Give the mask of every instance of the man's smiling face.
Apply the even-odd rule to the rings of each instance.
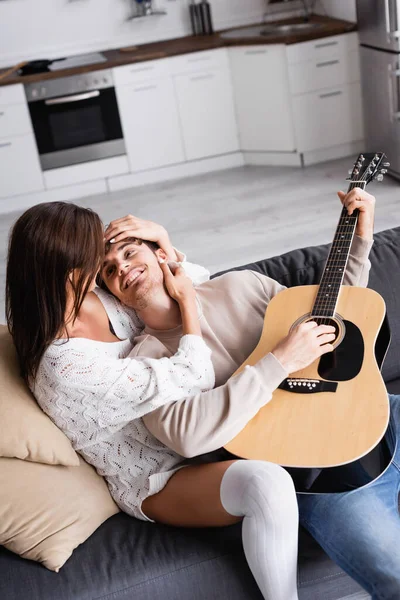
[[[126,305],[137,310],[142,310],[148,306],[151,299],[157,291],[163,289],[163,275],[157,257],[164,258],[166,254],[160,249],[154,252],[144,243],[133,238],[128,238],[109,246],[100,274],[110,292]]]

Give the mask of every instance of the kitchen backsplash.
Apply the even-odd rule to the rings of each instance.
[[[167,10],[167,15],[147,17],[139,20],[128,20],[132,7],[132,0],[2,0],[0,4],[0,67],[8,66],[24,60],[39,58],[51,58],[107,48],[112,48],[173,38],[188,35],[191,31],[188,6],[188,0],[153,0],[155,8],[161,8]],[[211,0],[213,19],[215,29],[256,22],[261,20],[266,10],[267,4],[265,0]],[[332,5],[332,10],[338,4],[342,4],[345,15],[337,14],[333,15],[345,18],[355,0],[324,0],[325,7]],[[294,10],[302,4],[297,1],[271,5],[268,9],[271,13],[284,10]]]

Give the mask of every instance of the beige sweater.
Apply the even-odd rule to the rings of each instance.
[[[143,417],[144,423],[153,435],[170,448],[182,456],[191,457],[218,449],[226,444],[241,431],[247,422],[254,417],[258,410],[270,400],[274,391],[288,374],[273,354],[268,354],[253,367],[247,368],[237,376],[230,377],[252,352],[260,338],[267,306],[271,299],[284,288],[272,279],[251,271],[234,271],[197,286],[197,294],[201,326],[204,339],[211,350],[216,379],[216,388],[181,401],[170,403]],[[157,358],[174,354],[177,350],[182,333],[181,327],[165,331],[145,329],[144,334],[137,339],[137,345],[131,355]],[[367,286],[370,266],[368,256],[372,243],[355,236],[344,280],[345,285]]]

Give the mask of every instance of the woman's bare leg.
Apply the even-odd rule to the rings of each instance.
[[[142,510],[147,516],[155,521],[166,524],[183,527],[209,527],[230,525],[241,521],[241,517],[234,517],[224,510],[221,502],[220,491],[222,478],[225,472],[235,461],[220,462],[189,466],[177,471],[170,479],[165,487],[159,493],[149,497],[142,502]]]
[[[262,461],[241,460],[206,464],[186,467],[174,474],[161,492],[147,498],[142,505],[142,510],[149,518],[165,524],[184,527],[214,527],[230,525],[238,522],[243,519],[242,536],[244,549],[248,563],[265,599],[270,600],[297,600],[297,551],[298,515],[296,498],[292,481],[286,471],[276,465]]]

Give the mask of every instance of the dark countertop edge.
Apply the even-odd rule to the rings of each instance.
[[[357,31],[357,25],[350,22],[317,15],[313,15],[310,21],[326,23],[326,27],[303,34],[294,34],[286,36],[278,36],[266,38],[244,38],[240,40],[234,39],[222,39],[219,34],[223,31],[206,36],[188,36],[138,45],[136,50],[125,52],[118,49],[99,51],[107,58],[106,62],[60,70],[41,73],[21,77],[14,74],[0,80],[0,86],[12,85],[20,83],[25,84],[50,80],[102,70],[135,63],[221,48],[257,45],[269,45],[278,43],[288,45],[305,42],[350,32]],[[301,18],[279,20],[279,23],[292,22],[302,22]],[[7,69],[0,69],[0,75],[5,72]]]

